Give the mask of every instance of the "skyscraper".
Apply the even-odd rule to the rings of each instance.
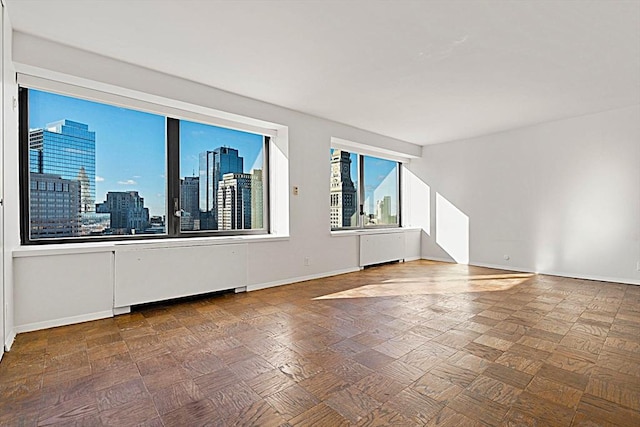
[[[357,225],[355,218],[357,201],[355,185],[351,179],[351,161],[349,152],[340,150],[334,150],[331,157],[330,206],[330,218],[332,228],[348,227]]]
[[[66,119],[49,124],[44,128],[29,131],[30,173],[54,174],[59,176],[63,179],[79,181],[81,194],[80,199],[80,207],[81,213],[90,213],[95,211],[95,132],[89,130],[88,125]]]
[[[251,192],[252,175],[243,173],[230,173],[223,175],[223,180],[219,183],[218,194],[218,229],[224,230],[251,229],[251,209],[252,205]]]
[[[260,229],[264,228],[264,197],[263,174],[262,169],[253,169],[251,172],[251,229]]]
[[[243,173],[243,158],[238,155],[238,150],[228,147],[219,147],[212,151],[208,151],[200,153],[199,178],[199,206],[202,218],[201,229],[218,229],[218,220],[217,216],[218,212],[217,204],[218,200],[218,190],[219,182],[223,179],[223,175],[230,173]]]
[[[81,191],[79,182],[75,180],[63,179],[58,175],[50,174],[30,173],[30,204],[29,208],[30,216],[30,235],[31,239],[48,238],[75,237],[80,235],[80,213]]]
[[[126,192],[108,192],[106,201],[95,206],[97,213],[110,213],[110,229],[113,234],[133,234],[143,232],[149,227],[149,209],[144,207],[144,198],[140,197],[137,191],[130,191]]]
[[[391,224],[396,223],[397,219],[396,215],[392,215],[391,210],[391,196],[384,196],[382,200],[378,200],[376,203],[376,224]]]
[[[182,212],[180,218],[181,230],[198,230],[200,227],[199,192],[199,177],[186,177],[181,179],[180,188],[180,207]]]

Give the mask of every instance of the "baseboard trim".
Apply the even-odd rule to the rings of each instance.
[[[640,280],[592,275],[586,275],[554,271],[535,271],[531,269],[520,267],[515,267],[502,265],[483,263],[470,263],[467,265],[517,272],[538,274],[570,278],[584,280],[600,281],[604,282],[628,284],[633,285],[640,285]],[[422,257],[422,259],[434,261],[453,263],[452,261],[434,257]]]
[[[11,329],[13,330],[10,330],[8,336],[7,336],[5,341],[4,346],[5,351],[9,352],[15,340],[16,334],[16,333],[15,329]]]
[[[455,261],[448,259],[437,257],[423,257],[425,256],[418,258],[421,259],[430,261],[434,261],[448,263],[455,263]]]
[[[79,323],[95,320],[113,317],[114,313],[113,310],[104,311],[86,314],[57,319],[40,322],[36,322],[24,325],[16,326],[15,331],[16,334],[50,328],[69,325]]]
[[[116,316],[123,314],[127,314],[131,312],[131,306],[125,306],[123,307],[114,307],[113,310],[113,315]]]
[[[304,281],[324,278],[348,273],[356,272],[363,269],[359,267],[354,267],[356,268],[352,268],[322,273],[306,276],[302,276],[264,283],[251,285],[246,285],[246,291],[251,291],[263,289],[295,283]]]
[[[418,256],[414,257],[410,257],[404,258],[404,262],[407,262],[419,260],[422,259]]]
[[[620,278],[605,276],[591,275],[587,275],[555,271],[535,271],[530,269],[524,268],[482,263],[474,263],[469,265],[492,268],[510,271],[522,272],[546,275],[576,279],[585,280],[597,281],[635,285],[640,285],[640,280],[637,280],[625,278]]]
[[[509,266],[498,265],[494,264],[480,263],[471,263],[468,265],[474,266],[501,270],[517,272],[525,273],[540,274],[550,274],[548,273],[536,272],[532,270],[528,269]]]

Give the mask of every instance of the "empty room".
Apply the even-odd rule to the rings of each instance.
[[[245,0],[1,0],[0,119],[0,426],[640,426],[640,1],[430,0]]]

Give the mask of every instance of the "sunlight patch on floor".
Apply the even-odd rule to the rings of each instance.
[[[504,291],[528,281],[535,274],[501,274],[496,275],[457,277],[443,277],[431,278],[427,277],[417,278],[403,278],[386,280],[380,283],[366,285],[314,298],[314,300],[381,297],[440,294],[455,294],[481,292]]]

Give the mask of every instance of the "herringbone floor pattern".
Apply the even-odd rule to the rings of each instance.
[[[636,286],[517,273],[425,261],[418,261],[371,268],[360,272],[242,294],[227,294],[146,307],[114,318],[18,335],[14,347],[0,363],[0,425],[37,425],[196,426],[200,425],[293,426],[387,425],[470,426],[478,425],[549,426],[640,426],[640,287]]]

